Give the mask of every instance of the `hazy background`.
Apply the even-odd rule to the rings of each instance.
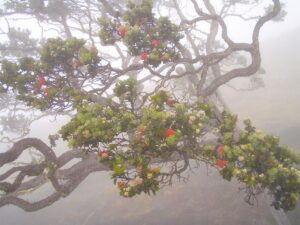
[[[214,225],[221,224],[245,225],[250,224],[276,224],[273,213],[263,199],[259,201],[258,206],[249,206],[243,200],[243,192],[239,192],[237,184],[224,181],[212,170],[207,177],[205,166],[194,171],[187,183],[177,183],[162,190],[156,197],[140,196],[133,199],[125,199],[120,197],[117,190],[112,183],[109,174],[104,172],[90,175],[71,195],[38,212],[27,213],[13,206],[6,206],[0,209],[1,224],[8,225],[20,224],[25,225],[53,224],[60,225],[66,224],[79,225],[107,224],[138,225],[148,225],[163,224],[178,225],[187,224],[191,225],[202,224]],[[300,130],[300,122],[299,118],[300,108],[299,99],[300,95],[299,86],[300,78],[299,74],[300,68],[297,55],[297,50],[300,46],[300,27],[283,34],[280,43],[277,38],[272,38],[262,42],[262,50],[263,66],[267,72],[264,76],[266,87],[251,92],[237,92],[227,87],[222,88],[225,99],[233,112],[238,113],[240,119],[251,118],[256,126],[282,137],[282,141],[299,150],[300,144],[299,136]],[[33,123],[32,135],[42,135],[45,139],[50,129],[56,128],[48,125],[50,121],[45,121]],[[293,225],[299,224],[299,205],[297,210],[288,214]],[[40,128],[44,127],[44,134]]]

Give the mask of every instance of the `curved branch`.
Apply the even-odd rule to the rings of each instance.
[[[273,9],[266,15],[260,18],[256,24],[253,33],[253,38],[252,36],[253,44],[256,46],[260,45],[259,44],[259,37],[260,31],[263,25],[267,22],[273,19],[279,14],[281,9],[281,5],[280,0],[272,0],[274,4]]]
[[[216,78],[203,92],[203,96],[208,96],[212,94],[216,91],[217,88],[226,83],[232,79],[238,77],[243,77],[250,76],[254,74],[259,70],[261,63],[261,59],[259,45],[259,37],[260,31],[263,25],[267,22],[271,20],[279,14],[280,10],[280,4],[279,0],[273,0],[274,6],[272,11],[267,14],[267,15],[260,18],[256,24],[253,33],[253,43],[248,47],[251,47],[247,50],[251,55],[252,61],[250,65],[248,67],[244,68],[240,68],[234,69],[228,72],[222,76]],[[230,47],[238,44],[232,44],[228,46]]]
[[[56,163],[58,161],[57,160],[56,156],[52,150],[52,149],[39,139],[35,138],[25,138],[15,143],[9,151],[2,153],[0,153],[0,167],[1,167],[5,164],[13,161],[18,158],[21,153],[25,150],[32,147],[40,151],[45,157],[48,161]]]
[[[8,175],[19,170],[20,172],[26,174],[20,178],[17,178],[13,185],[13,190],[0,197],[0,207],[10,204],[17,206],[26,211],[36,211],[52,204],[57,201],[62,197],[67,197],[90,173],[98,171],[110,171],[109,165],[103,163],[99,163],[94,153],[83,154],[80,150],[74,150],[66,152],[56,159],[52,166],[48,167],[49,171],[47,174],[45,170],[47,163],[45,161],[37,165],[30,165],[22,167],[17,167],[10,170],[1,176],[2,180],[8,177]],[[27,201],[19,197],[17,197],[23,193],[34,191],[47,182],[49,180],[54,188],[54,192],[41,200],[34,202]],[[36,139],[26,139],[18,142],[7,152],[1,157],[8,156],[10,160],[4,160],[9,163],[13,158],[10,156],[11,152],[15,152],[17,147],[22,147],[26,142],[34,142],[35,144],[31,143],[30,146],[34,146],[40,148],[40,144],[44,147],[47,145],[40,140]],[[162,158],[155,158],[150,162],[155,164],[158,163],[173,162],[183,160],[187,163],[190,156],[186,155],[183,156],[179,154],[172,154],[168,159]],[[80,158],[83,159],[66,169],[61,169],[61,167],[75,158]],[[35,176],[35,177],[22,183],[23,179],[27,175]],[[24,147],[19,149],[18,154],[22,153],[25,149]],[[186,169],[187,165],[181,168],[178,173]],[[45,153],[48,157],[49,153]],[[37,168],[36,172],[33,168]],[[131,170],[131,167],[127,168]],[[29,144],[25,146],[29,146]]]
[[[60,199],[61,195],[61,194],[56,192],[49,196],[39,201],[32,203],[17,197],[13,196],[7,196],[1,197],[0,202],[0,207],[10,204],[17,206],[25,211],[32,212],[32,211],[36,211],[40,209],[44,208],[51,205],[56,201]]]

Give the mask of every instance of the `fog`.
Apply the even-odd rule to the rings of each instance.
[[[110,180],[110,173],[103,172],[92,174],[69,196],[38,212],[27,213],[13,206],[6,206],[1,208],[0,212],[2,220],[6,225],[15,224],[78,224],[151,224],[224,224],[276,224],[272,210],[264,200],[264,198],[260,198],[257,206],[250,206],[243,201],[244,193],[238,191],[239,184],[227,182],[219,178],[218,174],[213,169],[207,174],[206,166],[202,166],[198,169],[195,169],[187,183],[177,183],[160,191],[155,197],[141,196],[131,199],[125,199],[120,197],[117,190]],[[265,60],[263,65],[267,72],[264,76],[266,87],[254,91],[244,92],[237,92],[229,88],[223,88],[224,96],[232,111],[237,112],[240,119],[251,118],[256,126],[280,136],[283,143],[289,144],[297,150],[300,146],[298,135],[300,130],[299,111],[300,107],[298,99],[300,93],[296,88],[300,80],[297,73],[300,69],[294,56],[295,48],[287,44],[292,40],[299,40],[299,31],[295,28],[295,32],[291,32],[285,35],[287,41],[278,44],[276,40],[271,40],[263,44],[262,55]],[[56,127],[51,128],[48,124],[51,120],[47,120],[42,123],[38,122],[34,123],[32,129],[32,136],[41,133],[40,126],[45,127],[45,135],[41,136],[46,139],[46,134]],[[297,224],[299,220],[299,208],[290,214],[291,224]],[[290,61],[289,75],[285,75],[286,71],[285,65]],[[281,59],[280,54],[291,57],[289,58]]]

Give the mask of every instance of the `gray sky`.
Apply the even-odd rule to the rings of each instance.
[[[282,2],[286,2],[284,9],[288,13],[285,18],[284,22],[267,22],[261,31],[261,37],[260,35],[261,40],[271,39],[272,38],[277,37],[285,33],[300,27],[300,13],[299,15],[300,1],[298,0],[282,0]],[[234,40],[240,42],[250,42],[252,33],[254,26],[254,22],[251,27],[251,23],[243,23],[236,18],[231,18],[230,22],[228,22],[229,29],[228,29],[230,37]],[[272,2],[269,0],[265,3],[267,5]]]
[[[263,28],[261,32],[261,39],[269,39],[275,36],[279,36],[284,33],[292,30],[298,27],[300,28],[300,15],[299,11],[300,5],[300,0],[282,0],[282,2],[286,2],[285,5],[285,9],[288,13],[283,22],[270,23],[268,22]],[[253,28],[253,26],[249,28],[249,24],[243,24],[239,22],[235,17],[230,22],[229,30],[229,34],[232,39],[239,42],[250,41]],[[39,29],[33,29],[32,32],[33,36],[41,34]],[[270,4],[272,0],[266,0],[266,5]],[[25,28],[28,24],[28,20],[25,20],[24,22]],[[23,26],[22,22],[18,21],[18,26]],[[4,0],[0,0],[0,5],[3,4]],[[212,3],[217,0],[211,0]],[[5,21],[1,21],[0,24],[3,22]]]
[[[269,24],[263,28],[262,38],[270,38],[272,37],[281,35],[282,33],[290,31],[297,28],[300,28],[300,15],[299,11],[300,7],[300,1],[298,0],[285,0],[286,4],[286,5],[285,9],[288,13],[285,19],[285,21],[279,23],[275,23]]]

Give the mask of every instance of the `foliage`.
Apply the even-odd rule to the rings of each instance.
[[[249,120],[244,121],[245,125],[245,129],[239,132],[239,136],[236,138],[233,137],[235,126],[230,126],[236,123],[236,119],[226,112],[224,115],[224,122],[221,128],[221,132],[223,135],[223,150],[221,153],[223,159],[227,160],[226,167],[220,171],[222,175],[225,179],[230,180],[234,177],[239,181],[244,183],[250,187],[265,189],[268,189],[274,198],[273,204],[276,209],[282,208],[286,210],[290,210],[294,208],[300,188],[300,171],[293,166],[300,163],[300,159],[299,155],[295,155],[287,146],[281,146],[279,142],[279,138],[272,135],[266,135],[254,128]]]
[[[115,18],[101,17],[99,20],[100,30],[99,35],[104,44],[111,45],[118,41],[122,41],[128,48],[130,53],[134,56],[139,56],[144,63],[156,67],[162,63],[173,61],[180,57],[179,51],[177,49],[176,45],[183,36],[180,34],[179,26],[174,24],[166,17],[161,17],[157,19],[153,16],[152,9],[152,0],[143,0],[141,4],[137,5],[130,1],[127,6],[128,10],[123,13],[123,17],[120,19],[118,14]]]
[[[240,131],[236,127],[237,117],[225,111],[214,134],[219,137],[220,141],[216,149],[213,145],[201,145],[202,138],[209,129],[213,129],[218,119],[216,109],[212,104],[200,99],[190,105],[186,102],[175,102],[166,91],[160,90],[154,95],[150,97],[149,104],[143,108],[140,115],[135,115],[123,106],[117,108],[113,106],[103,107],[99,105],[85,105],[80,108],[74,118],[61,129],[62,137],[68,140],[70,145],[74,147],[79,147],[97,152],[101,161],[109,164],[113,172],[112,177],[120,190],[120,194],[126,197],[130,197],[142,192],[149,193],[155,193],[159,188],[159,183],[167,176],[172,176],[171,172],[163,171],[158,167],[151,168],[151,162],[158,158],[162,159],[170,157],[174,153],[194,159],[203,159],[208,163],[219,168],[220,174],[226,179],[230,181],[233,177],[247,186],[249,190],[260,190],[267,189],[274,198],[273,206],[277,209],[282,208],[288,211],[295,206],[300,188],[300,171],[293,166],[300,162],[300,158],[288,148],[280,145],[277,137],[270,135],[266,135],[256,130],[249,121],[245,121],[245,129]],[[129,84],[134,85],[132,78],[122,81],[116,86],[115,93],[126,93],[121,89]],[[126,95],[127,99],[134,98],[135,94]],[[253,197],[255,193],[247,193]]]
[[[138,57],[142,63],[135,63],[121,69],[113,68],[108,61],[100,56],[92,38],[89,47],[83,39],[71,38],[49,38],[41,49],[39,58],[23,57],[14,62],[5,59],[0,62],[0,93],[17,93],[17,98],[38,109],[59,112],[70,110],[74,113],[73,118],[59,130],[63,139],[68,141],[70,147],[78,148],[84,151],[97,153],[99,162],[106,164],[112,171],[112,179],[119,189],[122,196],[129,197],[142,193],[155,194],[163,184],[171,183],[174,175],[179,177],[188,168],[190,160],[202,161],[218,169],[223,178],[229,181],[235,179],[246,185],[247,201],[251,203],[256,194],[266,189],[273,197],[273,206],[277,209],[291,210],[295,207],[300,189],[300,172],[296,167],[300,162],[299,156],[293,153],[288,147],[280,145],[278,137],[264,134],[253,127],[250,121],[245,121],[245,127],[241,130],[237,128],[237,117],[226,111],[220,113],[217,105],[209,101],[210,90],[215,91],[224,80],[223,84],[235,77],[237,72],[241,72],[242,76],[251,75],[257,59],[253,60],[253,64],[247,67],[247,61],[239,60],[244,67],[230,71],[224,75],[207,77],[209,68],[218,69],[219,63],[235,51],[246,51],[259,58],[258,43],[248,44],[235,43],[227,38],[226,27],[221,17],[206,14],[195,7],[199,16],[195,20],[185,21],[184,26],[175,25],[166,17],[156,18],[152,11],[153,5],[152,0],[144,0],[139,4],[129,2],[125,11],[99,18],[97,22],[100,26],[99,37],[104,45],[124,44],[131,56]],[[188,31],[199,20],[209,20],[220,23],[223,29],[222,34],[228,46],[226,50],[206,55],[198,55],[184,58],[180,63],[185,66],[186,72],[179,73],[170,78],[184,52],[179,47],[185,48],[178,43],[183,37],[182,32],[189,36]],[[40,1],[31,0],[27,2],[10,2],[5,5],[7,9],[14,9],[18,12],[27,12],[32,11],[39,16],[63,23],[71,9],[62,0],[52,0],[42,5]],[[176,93],[162,89],[168,79],[178,78],[191,75],[196,79],[197,99],[193,100],[176,97]],[[160,84],[151,94],[139,92],[140,81],[130,76],[134,72],[138,73],[144,68],[161,79]],[[11,30],[11,40],[17,41],[25,32]],[[160,74],[157,68],[169,65],[168,71]],[[102,101],[109,92],[114,93],[114,101],[108,97]],[[164,167],[158,163],[169,161],[170,165]],[[28,45],[34,45],[34,40],[26,39]],[[205,142],[210,136],[214,141],[209,144]],[[269,8],[270,13],[275,12],[275,8]],[[118,79],[124,75],[130,79]],[[262,19],[272,18],[270,14]]]
[[[136,100],[137,96],[137,80],[132,77],[129,78],[129,79],[122,81],[118,82],[114,90],[115,95],[121,100],[125,100],[133,102]]]
[[[135,118],[133,114],[129,112],[127,112],[121,108],[112,106],[103,107],[98,104],[90,105],[84,104],[80,106],[77,114],[68,124],[63,127],[61,131],[62,137],[69,140],[69,144],[73,147],[79,147],[94,148],[98,149],[100,143],[107,144],[113,142],[118,135],[122,132],[128,131],[132,130],[135,125]]]
[[[69,83],[68,79],[74,76],[78,76],[82,75],[82,79],[88,78],[92,79],[97,73],[96,68],[99,68],[100,58],[97,49],[93,47],[87,48],[84,46],[85,42],[79,39],[73,38],[66,40],[60,38],[50,39],[44,44],[41,50],[41,55],[39,61],[30,57],[25,57],[21,58],[15,63],[4,60],[0,62],[2,70],[0,76],[1,85],[0,89],[3,93],[13,89],[18,92],[17,98],[24,101],[29,105],[43,110],[50,109],[57,107],[56,103],[61,99],[66,99],[65,105],[60,107],[64,108],[73,107],[85,100],[89,100],[89,95],[81,92],[76,87],[76,83]],[[78,69],[83,67],[87,69],[85,74],[77,74],[79,73]]]

